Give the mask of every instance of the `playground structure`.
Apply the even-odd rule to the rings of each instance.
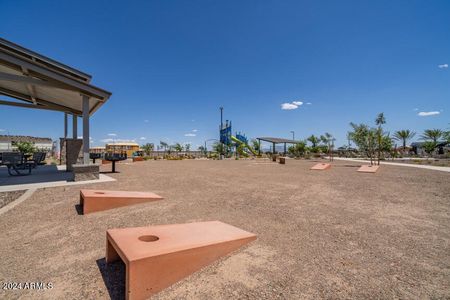
[[[219,129],[220,135],[220,141],[225,147],[225,153],[221,153],[227,156],[231,156],[234,152],[237,156],[238,152],[238,147],[242,147],[243,150],[252,155],[257,156],[258,152],[253,149],[248,143],[248,140],[246,136],[240,132],[236,132],[235,136],[232,135],[232,125],[231,121],[226,120],[225,125],[223,122],[223,108],[221,108],[221,118],[220,131]],[[232,150],[234,147],[235,151]]]

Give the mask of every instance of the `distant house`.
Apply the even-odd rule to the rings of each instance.
[[[29,142],[33,144],[35,148],[36,148],[40,151],[48,153],[52,151],[53,144],[51,138],[47,138],[27,136],[2,135],[0,136],[0,152],[15,151],[17,150],[17,144],[21,142]]]
[[[98,147],[91,147],[89,151],[90,153],[94,153],[103,154],[106,152],[106,147],[102,147],[100,146]]]
[[[111,153],[127,153],[127,156],[131,158],[132,154],[140,150],[140,148],[139,144],[130,142],[121,142],[119,143],[110,143],[106,144],[106,152]]]
[[[415,154],[420,156],[424,156],[427,155],[423,146],[425,142],[413,142],[411,145],[411,151]],[[446,142],[438,142],[437,146],[434,152],[435,154],[442,155],[450,151],[450,143]]]

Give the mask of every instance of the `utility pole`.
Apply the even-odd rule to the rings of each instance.
[[[290,131],[292,134],[292,138],[295,142],[295,132],[294,131]]]
[[[220,107],[221,120],[221,124],[220,122],[221,125],[220,127],[222,130],[223,126],[223,107]]]
[[[223,127],[223,107],[220,107],[221,120],[220,129],[222,131]],[[222,143],[221,151],[220,155],[220,159],[222,159],[222,157],[224,153],[223,154],[224,150],[223,152],[224,145],[223,147],[224,144]],[[221,136],[220,135],[219,140],[221,140]],[[221,134],[222,132],[221,131],[220,133]]]

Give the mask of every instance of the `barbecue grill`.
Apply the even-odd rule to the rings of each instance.
[[[98,159],[102,158],[102,154],[100,153],[90,153],[89,155],[90,159],[92,159],[94,164],[95,164],[95,160]]]
[[[125,153],[120,153],[122,154],[116,153],[106,153],[104,159],[112,162],[112,172],[115,173],[115,165],[116,161],[122,161],[127,159],[127,154]]]

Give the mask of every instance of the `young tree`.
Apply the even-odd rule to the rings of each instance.
[[[203,153],[204,153],[205,157],[207,155],[206,150],[207,149],[203,146],[199,146],[198,148],[198,152],[199,151]]]
[[[365,154],[370,158],[371,166],[373,163],[373,156],[376,143],[376,129],[371,128],[365,124],[361,124],[349,123],[353,130],[348,132],[348,136],[355,144],[359,151]]]
[[[175,150],[176,151],[179,153],[179,152],[183,151],[183,145],[179,144],[181,143],[176,143],[173,147]]]
[[[142,146],[142,148],[145,154],[148,156],[150,155],[154,148],[154,144],[152,143],[146,143],[146,144]]]
[[[306,141],[300,141],[295,144],[291,146],[288,148],[288,152],[294,156],[295,157],[300,157],[304,155],[306,151],[307,145]]]
[[[377,133],[378,149],[378,165],[380,165],[380,161],[382,144],[383,134],[382,125],[386,123],[386,120],[384,116],[384,113],[379,113],[375,121],[375,123],[378,127]]]
[[[251,141],[253,149],[257,152],[259,152],[260,148],[260,144],[258,140],[254,139],[251,140]]]
[[[434,143],[438,143],[438,140],[444,136],[444,132],[442,130],[438,129],[428,129],[424,131],[425,132],[421,135],[421,139],[426,140],[430,140],[434,142]]]
[[[18,142],[16,145],[18,149],[21,153],[28,154],[32,154],[37,151],[36,150],[35,146],[30,142]]]
[[[224,153],[225,147],[225,145],[223,143],[217,142],[213,144],[213,150],[219,154],[219,155],[223,153]]]
[[[190,143],[186,143],[188,144],[184,144],[186,145],[184,146],[187,153],[188,152],[190,151],[191,144]]]
[[[403,147],[403,151],[407,150],[406,149],[406,145],[409,140],[413,139],[416,134],[416,133],[407,129],[408,130],[400,130],[395,132],[394,135],[394,139],[402,142]]]

